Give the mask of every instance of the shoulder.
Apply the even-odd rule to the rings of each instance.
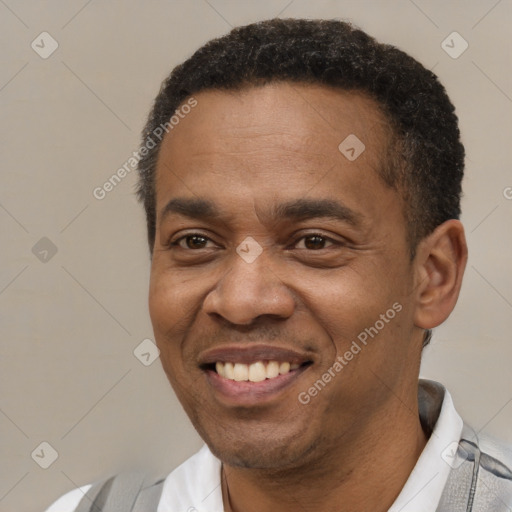
[[[190,503],[191,497],[198,493],[203,498],[206,490],[209,492],[217,487],[220,482],[220,463],[204,444],[199,451],[190,457],[165,477],[155,482],[153,478],[149,479],[154,483],[142,487],[138,486],[134,489],[136,495],[139,488],[142,500],[143,495],[151,495],[153,500],[158,501],[159,496],[167,508],[173,509],[177,503],[182,501]],[[103,480],[77,488],[63,495],[48,508],[44,512],[75,512],[85,494],[97,493],[100,489],[99,485],[107,481]],[[113,475],[113,488],[117,487],[121,490],[128,488],[134,488],[133,482],[139,483],[139,476],[130,484],[130,475],[144,475],[144,471],[128,472]],[[115,491],[111,490],[110,495]]]
[[[480,433],[478,436],[478,443],[480,451],[484,458],[481,463],[485,468],[493,473],[497,476],[511,480],[512,480],[512,445],[487,434]]]
[[[45,512],[74,512],[80,501],[84,495],[91,488],[92,484],[89,484],[75,489],[63,495],[45,510]]]
[[[473,501],[471,510],[499,512],[511,510],[512,502],[512,446],[508,443],[501,441],[494,437],[487,434],[477,433],[473,430],[473,435],[467,435],[472,431],[465,423],[464,432],[459,447],[461,451],[461,456],[465,459],[461,468],[466,468],[467,476],[463,477],[465,471],[455,470],[451,473],[461,473],[455,479],[458,486],[458,494],[462,488],[468,488],[469,492],[468,497]]]

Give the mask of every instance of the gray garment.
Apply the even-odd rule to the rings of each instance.
[[[94,483],[81,500],[74,512],[156,512],[163,488],[164,480],[163,478],[152,484],[146,485],[146,475],[140,471],[134,471],[121,473],[105,480]]]
[[[470,426],[464,423],[460,441],[454,458],[447,459],[452,468],[443,492],[436,512],[512,512],[512,453],[512,449],[489,436],[475,432]],[[438,418],[444,397],[444,388],[439,383],[426,380],[420,380],[421,384],[418,394],[420,409],[420,420],[425,430],[431,433]]]
[[[453,466],[443,492],[437,512],[512,512],[512,459],[510,455],[497,458],[486,453],[487,441],[482,438],[478,439],[475,431],[465,424]],[[496,442],[489,439],[488,443],[492,443],[496,446]]]
[[[512,512],[512,449],[489,436],[478,434],[465,423],[455,455],[446,459],[452,468],[443,492],[436,512]],[[139,472],[120,474],[105,481],[95,483],[81,500],[75,512],[156,512],[163,488],[164,480],[162,479],[152,484],[145,483],[144,473]],[[444,397],[444,388],[439,383],[421,379],[418,394],[420,420],[425,431],[430,436],[438,419]],[[183,510],[165,512],[189,512]]]

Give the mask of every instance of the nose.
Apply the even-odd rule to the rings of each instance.
[[[247,325],[252,323],[259,317],[264,316],[285,319],[292,315],[295,307],[295,299],[289,288],[285,284],[269,267],[267,259],[262,255],[250,264],[237,255],[233,255],[233,264],[225,273],[205,298],[203,305],[204,311],[211,315],[217,315],[234,324]]]

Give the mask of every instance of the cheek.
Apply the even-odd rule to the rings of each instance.
[[[163,269],[153,264],[150,281],[149,294],[149,311],[155,334],[167,337],[176,336],[184,332],[196,310],[201,291],[197,281],[189,281],[182,273]]]
[[[175,377],[182,365],[182,356],[181,352],[182,341],[186,335],[190,320],[189,317],[193,309],[191,299],[187,297],[186,289],[178,284],[168,275],[152,269],[149,290],[149,311],[156,343],[160,351],[160,357],[161,363],[171,382],[175,388]]]
[[[180,401],[185,405],[189,402],[198,400],[189,384],[190,372],[190,367],[183,352],[183,342],[190,330],[193,320],[197,302],[195,289],[198,287],[190,286],[179,279],[179,274],[153,267],[151,273],[149,292],[149,310],[156,343],[160,351],[160,361],[165,372]]]
[[[325,327],[333,337],[346,338],[357,334],[358,329],[366,327],[370,321],[375,322],[397,299],[393,297],[393,289],[389,283],[377,279],[377,275],[372,275],[370,269],[358,269],[354,265],[322,276],[317,279],[303,279],[301,285],[301,294],[308,310],[316,317],[320,325]]]
[[[357,357],[347,354],[352,362],[348,373],[356,370],[368,358],[383,362],[400,344],[393,342],[404,337],[404,327],[409,323],[406,309],[407,297],[405,293],[406,285],[404,278],[391,269],[387,272],[373,264],[358,265],[354,263],[350,268],[346,267],[319,279],[302,281],[302,295],[306,303],[306,308],[331,341],[332,350],[326,351],[323,364],[327,366],[333,363],[336,357],[344,354],[348,351],[357,352]]]

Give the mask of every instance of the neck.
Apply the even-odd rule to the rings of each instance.
[[[323,453],[313,461],[308,461],[305,467],[282,470],[267,470],[232,467],[223,465],[222,486],[225,512],[294,512],[298,509],[305,512],[361,512],[369,510],[376,512],[387,511],[400,493],[426,444],[427,438],[421,426],[415,397],[414,407],[405,407],[401,402],[394,411],[386,410],[372,421],[372,425],[360,432],[349,432],[336,446]]]

